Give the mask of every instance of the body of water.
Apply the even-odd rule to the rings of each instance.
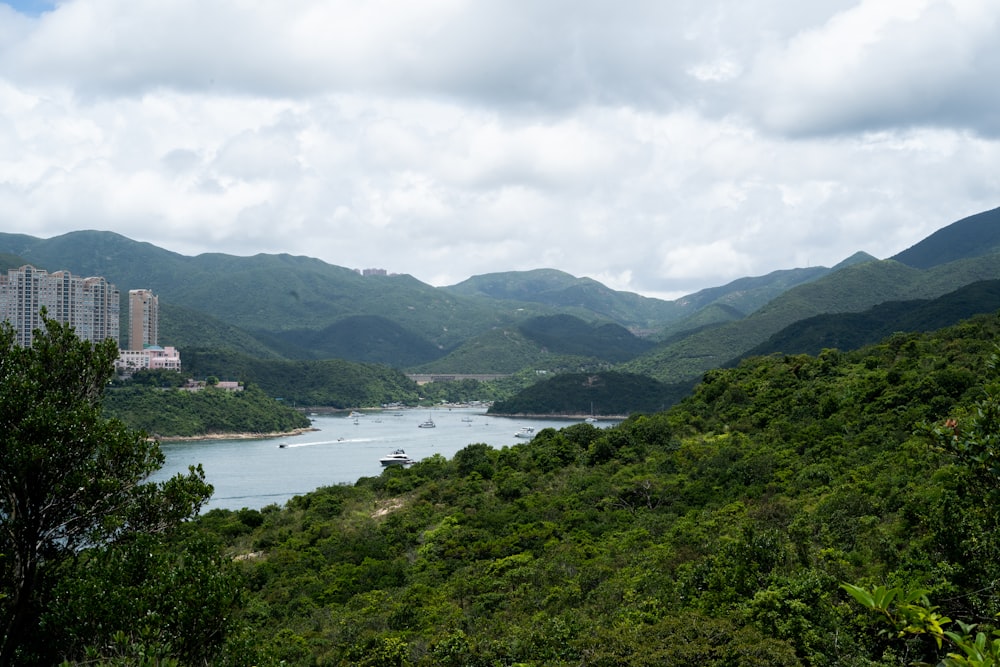
[[[523,426],[539,430],[549,427],[561,428],[579,422],[571,420],[509,418],[486,415],[483,409],[439,409],[430,410],[405,410],[367,411],[356,419],[345,414],[313,416],[314,431],[296,436],[248,440],[207,440],[160,443],[167,461],[152,479],[158,482],[199,463],[203,465],[207,480],[216,490],[205,508],[239,509],[245,507],[258,509],[271,504],[283,505],[289,499],[324,486],[356,482],[359,478],[381,474],[380,456],[402,448],[414,461],[437,454],[450,458],[458,451],[471,443],[485,443],[497,448],[526,441],[514,436]],[[436,428],[417,427],[430,418]],[[601,421],[596,426],[605,427],[617,422]]]

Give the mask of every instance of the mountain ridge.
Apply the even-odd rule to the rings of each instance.
[[[310,257],[261,253],[248,257],[216,253],[186,256],[113,233],[85,229],[44,240],[22,234],[0,233],[0,266],[26,262],[49,271],[65,269],[82,276],[102,275],[122,289],[151,288],[162,300],[162,332],[176,346],[203,347],[205,343],[262,358],[317,359],[333,356],[347,360],[457,372],[508,372],[513,364],[545,364],[548,359],[581,353],[599,363],[614,363],[622,372],[642,373],[668,383],[683,382],[740,355],[796,321],[823,314],[860,312],[882,302],[934,298],[976,281],[1000,278],[1000,208],[954,222],[885,261],[859,251],[834,266],[782,269],[763,276],[745,277],[671,301],[611,289],[590,278],[579,278],[553,268],[479,275],[448,287],[432,287],[409,275],[369,276]],[[648,350],[619,332],[603,331],[609,351],[599,352],[597,331],[612,324],[658,345]],[[562,322],[545,335],[525,336],[523,327],[539,321]]]

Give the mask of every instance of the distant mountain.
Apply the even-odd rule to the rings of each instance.
[[[441,357],[441,350],[423,338],[385,317],[376,315],[356,315],[343,318],[319,330],[303,329],[283,331],[269,337],[284,344],[295,346],[300,351],[291,355],[305,359],[307,354],[316,359],[347,359],[360,362],[387,364],[397,368],[412,367]]]
[[[921,241],[891,258],[899,262],[915,268],[926,269],[963,259],[968,259],[990,254],[1000,251],[1000,207],[992,210],[967,217],[953,223],[935,232]]]
[[[530,367],[549,368],[554,365],[566,365],[572,359],[575,364],[593,365],[602,363],[608,365],[634,358],[652,348],[654,342],[636,336],[620,325],[612,323],[588,322],[574,316],[565,314],[531,318],[514,327],[491,330],[473,338],[446,356],[414,369],[420,372],[464,372],[473,373],[482,368],[490,368],[498,372],[513,372]]]
[[[773,335],[765,342],[749,350],[742,357],[765,355],[775,353],[816,355],[824,349],[852,350],[876,343],[897,332],[919,332],[932,331],[951,326],[976,315],[1000,311],[1000,279],[976,282],[934,299],[884,302],[860,313],[825,314],[799,320]]]
[[[932,299],[978,281],[1000,279],[1000,208],[955,222],[890,260],[878,260],[859,252],[832,268],[816,267],[776,271],[764,276],[743,278],[669,302],[611,289],[594,280],[547,269],[479,275],[451,287],[435,288],[406,275],[368,276],[309,257],[261,254],[249,258],[215,253],[188,257],[109,232],[79,231],[48,239],[0,232],[0,269],[28,263],[49,271],[65,269],[79,276],[103,275],[125,294],[129,289],[150,288],[161,298],[161,341],[183,348],[219,349],[263,359],[310,360],[332,358],[438,372],[511,372],[552,362],[566,368],[565,358],[618,366],[623,372],[645,374],[668,383],[685,382],[752,350],[789,325],[818,315],[858,313],[885,302]]]
[[[66,269],[79,276],[103,275],[125,294],[129,289],[148,288],[157,293],[163,306],[162,339],[178,347],[215,346],[265,358],[315,359],[333,357],[409,368],[430,364],[452,355],[463,362],[488,361],[490,367],[438,369],[454,372],[493,371],[523,361],[566,354],[581,354],[618,362],[648,347],[624,331],[653,333],[709,304],[713,310],[727,309],[737,317],[764,302],[763,293],[774,294],[819,274],[824,270],[792,270],[757,279],[748,279],[683,302],[671,302],[608,289],[596,281],[546,269],[474,277],[457,286],[436,289],[409,276],[367,276],[311,258],[286,255],[235,256],[213,253],[187,257],[110,232],[78,231],[45,240],[19,234],[0,234],[0,250],[11,268],[28,262],[48,271]],[[582,321],[614,326],[599,332],[533,330],[541,349],[528,352],[522,345],[510,360],[502,360],[502,348],[473,342],[478,338],[507,346],[513,339],[494,336],[493,331],[519,331],[519,325],[538,316],[573,315]],[[469,354],[471,348],[489,352],[485,356]]]
[[[619,325],[611,323],[593,325],[571,315],[556,315],[533,318],[522,323],[519,328],[526,338],[533,341],[554,354],[570,355],[590,357],[613,362],[624,361],[635,357],[653,347],[653,343],[635,336]]]
[[[893,260],[870,261],[846,266],[817,280],[789,290],[746,318],[720,326],[701,330],[689,336],[673,340],[638,358],[620,365],[622,371],[646,374],[668,383],[679,382],[698,377],[707,370],[718,367],[762,344],[770,337],[795,322],[821,314],[861,312],[883,302],[937,297],[979,280],[1000,279],[1000,252],[961,259],[922,271]]]
[[[570,314],[588,313],[606,318],[630,329],[633,333],[663,337],[717,323],[745,317],[790,288],[819,278],[833,270],[824,266],[776,271],[764,276],[742,278],[722,286],[706,289],[673,301],[660,300],[613,290],[589,278],[580,278],[552,269],[496,273],[474,276],[454,286],[442,288],[457,294],[475,295],[521,303],[539,303],[572,310]]]
[[[683,319],[668,325],[660,334],[660,338],[666,339],[686,331],[691,332],[711,326],[741,319],[756,311],[778,296],[797,286],[811,282],[843,267],[876,259],[865,253],[857,253],[833,268],[813,267],[775,271],[764,276],[741,278],[722,286],[705,289],[675,301],[682,308],[691,313]]]
[[[639,332],[647,332],[658,329],[665,322],[676,318],[685,310],[674,302],[645,297],[637,294],[613,290],[590,278],[579,278],[555,269],[538,269],[527,271],[495,273],[474,276],[456,285],[441,288],[451,293],[469,296],[485,296],[491,299],[515,302],[543,304],[561,309],[573,309],[577,313],[588,312]]]
[[[511,325],[526,318],[557,312],[540,304],[501,304],[487,299],[462,297],[424,284],[409,276],[363,276],[350,269],[330,265],[316,259],[286,255],[261,255],[242,257],[211,253],[190,258],[108,232],[84,231],[44,240],[20,235],[0,234],[0,250],[49,271],[66,269],[79,276],[102,275],[124,292],[137,288],[151,288],[160,298],[160,303],[180,306],[188,314],[184,321],[202,330],[209,327],[190,316],[194,310],[249,333],[276,354],[314,357],[323,351],[298,349],[302,330],[320,331],[348,318],[375,316],[384,318],[417,338],[403,342],[404,350],[390,350],[382,362],[399,359],[417,347],[437,350],[439,356],[492,326]],[[164,326],[188,345],[195,337],[165,321]],[[341,348],[346,347],[357,329],[347,326],[337,331],[348,334]],[[323,345],[336,348],[337,344],[327,340]]]

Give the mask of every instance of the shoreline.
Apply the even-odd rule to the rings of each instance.
[[[320,430],[314,427],[304,427],[290,431],[261,433],[257,432],[244,432],[214,433],[190,436],[159,436],[149,435],[150,439],[156,440],[162,442],[176,442],[210,440],[245,440],[268,439],[284,437],[289,437]]]

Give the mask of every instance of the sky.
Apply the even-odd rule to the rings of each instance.
[[[886,259],[959,219],[1000,205],[1000,3],[994,0],[214,0],[13,0],[0,3],[0,231],[47,238],[79,229],[107,230],[184,255],[291,253],[350,268],[382,268],[440,286],[485,273],[553,268],[625,291],[671,299],[744,277],[797,267],[832,266],[860,250]]]

